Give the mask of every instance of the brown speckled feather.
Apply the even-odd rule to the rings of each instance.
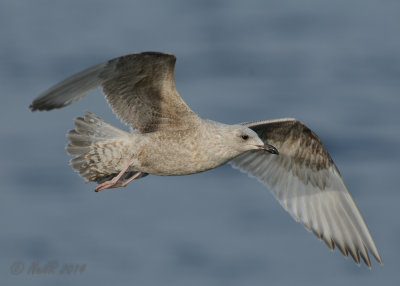
[[[109,61],[104,72],[100,77],[104,77],[103,90],[109,103],[118,116],[133,127],[143,133],[157,131],[160,125],[173,125],[184,124],[188,117],[195,115],[180,97],[176,90],[174,82],[174,69],[176,58],[172,55],[152,52],[125,56]]]
[[[360,264],[360,255],[369,268],[371,264],[368,250],[380,264],[382,261],[367,227],[359,211],[347,189],[335,164],[315,133],[300,122],[294,119],[278,119],[274,120],[246,123],[244,125],[255,131],[263,141],[273,145],[279,150],[279,155],[275,156],[263,151],[249,151],[232,160],[231,164],[235,167],[258,179],[269,187],[274,195],[295,220],[301,223],[327,244],[332,250],[336,245],[342,253],[346,256],[350,253],[356,263]]]
[[[112,109],[124,122],[143,133],[152,132],[158,130],[161,124],[168,130],[168,124],[178,129],[178,126],[188,124],[192,118],[197,117],[184,102],[176,90],[174,80],[174,68],[176,60],[175,56],[163,53],[153,52],[144,52],[120,57],[87,69],[68,78],[47,90],[30,105],[31,110],[49,110],[66,106],[78,100],[87,94],[92,89],[101,86]]]

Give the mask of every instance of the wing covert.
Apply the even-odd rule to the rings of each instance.
[[[92,67],[76,74],[60,82],[46,91],[33,101],[30,107],[32,111],[39,110],[49,110],[69,105],[83,97],[94,88],[101,86],[108,102],[113,110],[120,118],[134,129],[138,129],[141,133],[157,131],[160,125],[170,125],[175,127],[190,121],[190,117],[196,116],[180,97],[175,87],[174,78],[175,56],[169,54],[154,52],[146,52],[137,54],[126,55]]]
[[[367,227],[359,211],[347,189],[336,166],[317,135],[303,124],[294,119],[280,119],[243,124],[255,131],[263,141],[276,147],[280,155],[274,155],[261,151],[249,151],[237,157],[230,162],[233,166],[256,178],[269,187],[273,194],[294,219],[299,222],[321,239],[332,249],[336,246],[346,256],[350,253],[356,263],[360,264],[360,255],[368,267],[371,265],[368,250],[380,264],[382,261]]]

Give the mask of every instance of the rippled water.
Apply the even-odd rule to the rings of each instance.
[[[400,115],[400,1],[203,1],[196,4],[185,1],[22,1],[0,2],[0,88],[2,99],[1,109],[0,212],[0,274],[2,285],[68,285],[80,283],[88,285],[109,285],[116,281],[132,285],[344,285],[395,285],[400,282],[398,204],[400,196],[397,185],[399,171]],[[68,165],[69,156],[64,151],[66,132],[73,127],[73,118],[89,110],[118,126],[122,126],[109,109],[98,91],[69,108],[47,113],[30,113],[28,106],[34,97],[54,83],[79,70],[120,55],[147,50],[171,52],[177,56],[176,84],[184,100],[203,117],[229,123],[283,117],[295,117],[304,122],[320,136],[337,164],[372,233],[385,265],[374,263],[371,272],[364,266],[359,268],[336,251],[331,253],[325,245],[292,220],[264,186],[227,166],[201,174],[183,177],[149,177],[132,183],[125,189],[93,193],[94,184],[86,184]],[[32,274],[32,267],[44,268],[48,262],[57,262],[54,274]],[[72,274],[61,274],[62,267],[76,265]],[[20,266],[21,273],[11,273]]]

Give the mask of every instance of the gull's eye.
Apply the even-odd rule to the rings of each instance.
[[[246,140],[250,137],[247,135],[243,135],[240,137],[244,140]]]

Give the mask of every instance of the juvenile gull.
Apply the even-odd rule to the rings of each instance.
[[[333,250],[336,245],[346,257],[350,253],[356,263],[360,265],[360,255],[367,266],[371,266],[369,251],[380,264],[381,258],[361,214],[344,184],[338,169],[316,134],[299,121],[290,118],[229,125],[202,119],[185,104],[175,88],[174,77],[175,56],[156,52],[147,52],[120,57],[84,70],[62,81],[41,94],[30,106],[31,110],[49,110],[66,106],[80,99],[93,89],[100,86],[113,111],[125,122],[130,125],[132,132],[128,133],[107,123],[92,113],[75,119],[75,129],[68,132],[69,143],[66,148],[68,153],[75,156],[70,165],[87,181],[97,182],[96,191],[125,186],[131,181],[151,174],[164,176],[193,174],[215,168],[228,162],[233,166],[249,174],[268,186],[274,195],[291,216],[322,240]]]

